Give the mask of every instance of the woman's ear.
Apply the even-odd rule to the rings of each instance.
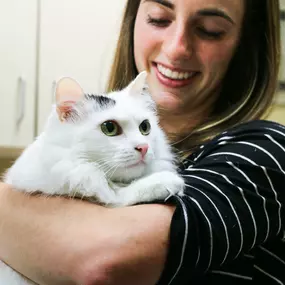
[[[84,93],[83,90],[77,81],[69,77],[63,77],[57,82],[55,90],[55,94],[57,109],[57,111],[60,121],[66,121],[72,114],[74,110],[74,106],[77,102],[81,101],[84,97]]]

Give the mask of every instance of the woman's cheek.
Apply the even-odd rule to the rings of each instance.
[[[151,49],[151,44],[147,35],[147,33],[141,32],[144,28],[140,26],[143,24],[138,23],[135,30],[134,45],[134,52],[136,65],[139,72],[147,68],[147,60],[148,54]]]
[[[211,67],[216,67],[214,68],[222,71],[225,67],[227,67],[231,59],[235,49],[235,47],[232,42],[228,42],[230,43],[214,44],[209,44],[205,43],[200,49],[200,54],[199,56],[200,60],[206,69],[211,69]]]

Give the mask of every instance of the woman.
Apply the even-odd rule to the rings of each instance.
[[[262,278],[268,284],[284,284],[285,245],[283,241],[284,223],[283,206],[285,202],[283,186],[285,182],[285,128],[272,122],[254,121],[264,116],[271,103],[276,85],[278,71],[280,42],[279,35],[279,6],[277,1],[267,0],[128,0],[108,90],[125,87],[142,69],[149,72],[148,83],[153,97],[158,105],[161,124],[176,148],[181,160],[181,172],[187,184],[184,198],[174,197],[165,204],[140,205],[126,208],[108,209],[84,202],[57,198],[30,197],[11,191],[7,185],[1,185],[0,214],[1,219],[0,257],[18,271],[41,284],[179,284],[259,284]]]

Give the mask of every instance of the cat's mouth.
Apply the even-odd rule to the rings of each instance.
[[[147,163],[143,160],[142,160],[138,161],[138,162],[127,166],[127,168],[131,168],[139,166],[145,166],[146,164]]]

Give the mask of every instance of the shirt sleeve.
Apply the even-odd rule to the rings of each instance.
[[[220,135],[189,157],[181,171],[186,183],[185,194],[181,197],[175,196],[168,201],[177,205],[171,224],[170,243],[168,256],[165,267],[158,285],[178,285],[190,284],[194,280],[210,270],[216,269],[243,254],[271,239],[275,239],[284,232],[284,211],[282,207],[285,203],[285,128],[278,124],[266,121],[254,121],[234,128]]]

